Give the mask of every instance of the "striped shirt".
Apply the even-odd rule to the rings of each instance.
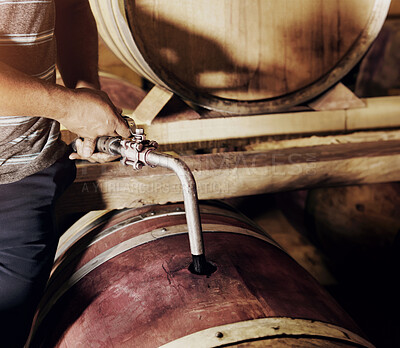
[[[54,33],[55,11],[53,0],[0,0],[0,61],[14,68],[31,76],[55,82],[55,70],[56,46]],[[0,116],[0,183],[7,183],[16,181],[41,170],[53,164],[65,151],[65,145],[61,142],[58,122],[47,118],[20,116]]]

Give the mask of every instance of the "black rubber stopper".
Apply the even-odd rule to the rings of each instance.
[[[191,273],[199,275],[204,275],[209,276],[217,270],[217,267],[209,262],[207,262],[204,254],[200,255],[192,255],[192,261],[193,261],[188,268]]]

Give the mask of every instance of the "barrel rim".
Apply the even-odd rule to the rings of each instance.
[[[152,219],[157,219],[161,217],[169,216],[186,215],[183,203],[175,203],[170,205],[149,205],[138,208],[130,208],[107,210],[92,211],[83,216],[70,227],[60,238],[55,258],[55,264],[62,260],[63,254],[73,245],[80,242],[78,241],[87,234],[92,232],[103,226],[109,219],[122,213],[131,212],[135,213],[138,209],[145,208],[149,211],[134,215],[104,230],[93,239],[91,245],[106,236],[130,225],[143,222]],[[227,204],[222,202],[218,204],[214,201],[202,201],[199,208],[201,215],[208,215],[232,218],[247,224],[255,230],[257,230],[264,235],[269,234],[246,216]]]
[[[285,317],[269,317],[265,318],[243,321],[219,326],[199,331],[170,342],[159,347],[162,348],[183,348],[190,347],[194,348],[217,347],[225,347],[243,342],[272,339],[282,337],[304,338],[308,337],[326,339],[355,344],[355,345],[368,348],[374,348],[374,345],[355,333],[339,326],[319,321],[306,319]]]

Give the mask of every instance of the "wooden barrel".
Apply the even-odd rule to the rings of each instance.
[[[152,82],[171,90],[183,98],[203,107],[235,114],[251,114],[285,110],[292,106],[302,103],[322,93],[349,72],[363,56],[379,32],[386,17],[391,0],[301,0],[256,0],[252,1],[242,0],[221,1],[209,0],[173,0],[167,1],[145,0],[90,0],[102,38],[115,54],[127,65]]]
[[[36,319],[31,339],[31,347],[157,347],[164,345],[168,347],[260,346],[299,347],[373,347],[363,337],[356,325],[321,286],[266,234],[245,217],[220,205],[208,203],[200,206],[207,258],[218,269],[208,276],[194,275],[189,270],[190,256],[185,215],[181,204],[155,206],[119,211],[92,212],[82,218],[66,232],[60,242],[53,271]]]
[[[308,192],[306,207],[308,230],[311,238],[325,254],[331,266],[338,275],[354,278],[354,274],[367,274],[371,277],[372,269],[383,274],[382,268],[388,269],[388,264],[392,263],[395,256],[399,255],[400,227],[400,183],[385,183],[322,188],[313,189]]]

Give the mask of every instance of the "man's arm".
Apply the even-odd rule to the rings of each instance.
[[[57,41],[57,50],[58,54],[57,61],[58,68],[62,76],[65,85],[70,88],[75,88],[80,81],[95,88],[100,89],[100,85],[98,75],[98,36],[96,24],[90,8],[88,0],[55,0],[56,8],[56,23],[55,30]]]
[[[105,93],[88,89],[71,89],[29,76],[1,62],[0,63],[0,116],[31,116],[44,117],[57,120],[73,132],[83,137],[94,138],[101,135],[114,135],[129,136],[129,131],[124,121],[119,115],[118,111],[108,98]]]
[[[0,116],[33,116],[50,118],[58,121],[73,132],[84,138],[93,139],[99,136],[104,135],[128,137],[130,133],[126,124],[120,116],[119,112],[109,99],[107,95],[101,91],[83,88],[71,89],[29,76],[5,64],[0,61]],[[83,69],[77,74],[67,73],[73,70],[66,60],[60,59],[63,63],[63,77],[70,76],[67,80],[68,87],[75,87],[76,81],[81,80],[84,84],[98,87],[97,64],[89,66],[89,70]],[[73,6],[86,0],[56,0],[56,4],[62,8],[68,4],[68,8],[73,12]],[[86,145],[93,151],[94,147],[94,140],[89,140]],[[58,16],[64,17],[68,12],[66,7],[66,13]],[[87,35],[83,30],[81,36]],[[87,57],[94,56],[90,52]],[[83,61],[90,62],[89,58]],[[74,23],[69,23],[72,28]],[[60,46],[64,44],[60,41]]]
[[[76,88],[87,87],[99,90],[100,86],[98,71],[98,34],[95,20],[92,13],[88,0],[55,0],[56,8],[56,25],[55,30],[57,41],[57,64],[65,85],[70,88]],[[97,161],[102,162],[115,158],[108,155],[99,153],[93,154],[95,147],[95,138],[90,138],[86,137],[84,141],[77,140],[76,144],[77,152],[70,155],[71,159],[85,158],[91,161]],[[96,122],[102,122],[99,118]],[[118,114],[118,110],[113,110]]]

